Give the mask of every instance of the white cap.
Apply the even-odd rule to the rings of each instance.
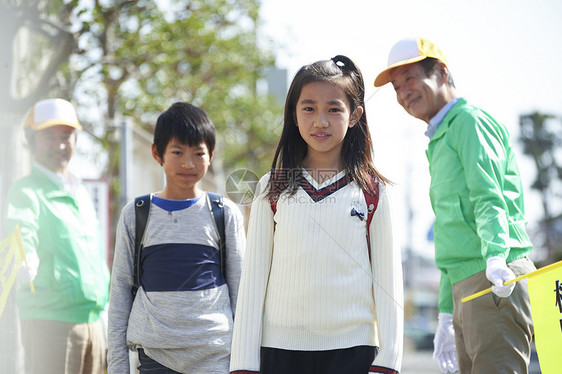
[[[377,76],[374,83],[375,87],[379,87],[384,85],[390,81],[390,71],[399,66],[415,63],[429,57],[437,59],[447,65],[447,61],[439,48],[429,40],[418,37],[416,38],[409,38],[401,40],[394,45],[389,53],[388,60],[388,67]]]
[[[72,127],[81,131],[82,127],[79,122],[74,106],[68,101],[58,98],[53,99],[47,99],[37,102],[29,111],[24,123],[24,128],[30,128],[36,131],[42,130],[52,126],[61,125]]]

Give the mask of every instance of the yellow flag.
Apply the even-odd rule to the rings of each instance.
[[[540,367],[543,374],[560,374],[562,369],[562,356],[561,352],[562,342],[562,261],[553,266],[552,270],[543,273],[537,276],[528,278],[528,286],[535,333],[535,343],[539,360]]]
[[[1,316],[7,299],[23,259],[22,255],[24,251],[20,244],[19,235],[19,227],[17,227],[10,235],[0,242],[0,316]]]

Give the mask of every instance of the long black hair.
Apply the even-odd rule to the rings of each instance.
[[[363,190],[374,195],[376,188],[375,183],[389,183],[389,181],[376,170],[373,164],[372,155],[373,148],[367,121],[364,97],[365,91],[363,78],[359,69],[352,60],[345,56],[339,55],[329,60],[322,60],[302,67],[296,74],[292,82],[287,95],[284,114],[284,125],[280,140],[276,150],[271,168],[268,197],[276,201],[284,191],[294,194],[302,177],[301,169],[303,161],[307,154],[308,146],[302,137],[297,126],[296,113],[296,105],[304,86],[309,83],[321,81],[337,85],[344,91],[351,106],[350,110],[352,114],[358,106],[363,108],[363,114],[357,123],[352,127],[348,129],[341,148],[341,155],[344,166],[350,178]]]

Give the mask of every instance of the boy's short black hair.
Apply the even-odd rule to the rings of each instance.
[[[201,109],[191,104],[184,102],[176,102],[170,106],[167,110],[160,114],[157,120],[154,135],[154,141],[159,157],[163,157],[166,147],[172,138],[175,138],[182,143],[193,147],[205,142],[210,155],[214,150],[216,139],[216,133],[214,125],[208,115]]]

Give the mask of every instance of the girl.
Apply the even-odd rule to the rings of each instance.
[[[260,180],[251,211],[246,258],[244,264],[236,315],[230,367],[231,373],[298,373],[365,374],[369,372],[398,373],[401,365],[403,330],[403,300],[400,250],[394,247],[388,198],[384,186],[388,181],[374,169],[371,156],[372,146],[365,111],[363,77],[355,64],[346,56],[337,56],[330,60],[319,61],[301,68],[293,80],[286,100],[283,131],[274,158],[271,172]],[[368,209],[372,211],[376,204],[367,204],[365,199],[370,196],[379,201],[366,240]]]

